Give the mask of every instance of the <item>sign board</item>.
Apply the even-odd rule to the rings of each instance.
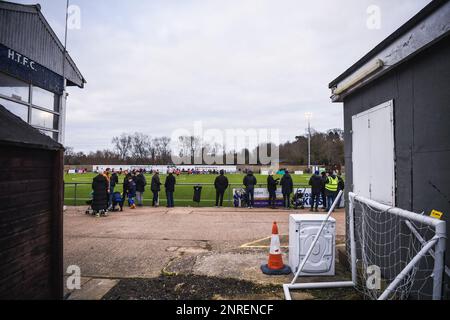
[[[21,80],[32,84],[57,94],[62,94],[64,81],[63,82],[63,77],[41,65],[31,59],[16,51],[1,44],[0,45],[0,71],[15,77]]]
[[[256,188],[254,193],[255,197],[255,207],[268,207],[269,205],[268,199],[270,194],[266,188]],[[303,192],[303,198],[305,202],[305,207],[310,209],[311,205],[311,188],[294,188],[294,192],[291,196],[291,200],[294,195],[298,190]],[[283,207],[283,197],[282,192],[280,187],[276,193],[277,198],[276,199],[276,206]],[[233,189],[234,200],[238,195],[243,193],[245,189]],[[345,207],[345,201],[343,196],[342,198],[339,207]],[[320,197],[319,202],[319,206],[323,206],[322,197]]]

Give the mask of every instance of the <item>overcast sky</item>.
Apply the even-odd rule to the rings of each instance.
[[[194,121],[202,120],[206,129],[267,128],[279,129],[282,141],[293,140],[296,135],[305,133],[306,123],[304,112],[313,112],[312,126],[318,130],[343,127],[342,104],[331,104],[328,83],[345,70],[427,4],[430,0],[340,0],[318,0],[312,1],[290,0],[164,0],[156,1],[132,0],[128,1],[110,0],[72,0],[71,4],[79,6],[81,13],[81,28],[69,30],[68,51],[88,82],[84,89],[71,88],[68,103],[66,134],[66,145],[82,151],[110,148],[112,137],[121,133],[138,131],[154,136],[171,135],[174,130],[182,128],[192,129]],[[41,0],[42,11],[61,40],[64,34],[65,0]],[[375,4],[381,9],[381,29],[367,28],[368,8]],[[19,1],[28,4],[36,1]]]

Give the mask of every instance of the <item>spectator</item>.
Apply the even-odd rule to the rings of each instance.
[[[344,191],[345,189],[345,183],[341,175],[342,174],[339,174],[337,175],[338,179],[338,194],[339,192],[340,191]],[[341,206],[341,200],[338,204],[338,207],[340,210]]]
[[[325,189],[325,186],[328,178],[328,174],[324,171],[321,175],[322,179],[322,184],[321,193],[323,209],[326,210],[327,208],[326,187]]]
[[[254,207],[254,193],[255,185],[257,184],[257,180],[252,171],[248,171],[248,173],[245,178],[244,177],[243,183],[246,188],[247,197],[248,201],[248,208],[251,209]]]
[[[113,196],[115,188],[115,187],[119,182],[117,173],[113,171],[113,172],[110,178],[109,187],[109,208],[112,208]]]
[[[160,186],[162,185],[160,181],[159,172],[157,171],[155,171],[151,181],[151,190],[153,194],[152,206],[154,207],[158,207],[159,205],[159,198]]]
[[[336,172],[332,172],[330,176],[328,176],[326,186],[325,184],[327,198],[327,202],[328,206],[327,207],[327,211],[330,211],[333,204],[336,199],[338,192],[338,188],[339,180],[336,174]]]
[[[341,175],[342,174],[338,174],[337,176],[338,180],[338,192],[340,191],[344,191],[345,189],[345,183]]]
[[[288,170],[286,170],[284,175],[281,180],[282,191],[283,195],[284,205],[285,209],[289,209],[290,207],[290,197],[293,192],[293,181],[291,176],[290,175]]]
[[[141,169],[136,177],[136,195],[137,205],[138,207],[142,207],[143,205],[143,196],[145,191],[145,187],[147,184],[147,182],[142,170]]]
[[[173,174],[173,170],[169,170],[169,173],[165,181],[165,188],[167,200],[167,207],[169,208],[173,208],[174,206],[174,196],[176,181],[176,179]]]
[[[99,217],[101,213],[106,216],[106,212],[108,207],[108,190],[109,184],[104,174],[99,173],[93,180],[92,185],[93,194],[92,209],[97,212],[97,217]]]
[[[225,174],[224,170],[220,170],[220,176],[216,177],[214,185],[215,185],[216,193],[216,207],[222,207],[223,205],[224,194],[227,189],[229,185],[229,183],[228,179],[225,175]]]
[[[126,170],[125,169],[124,174],[125,176],[123,182],[123,195],[122,197],[124,202],[126,200],[127,196],[128,184],[128,180],[131,176],[131,174]]]
[[[270,171],[269,174],[267,181],[269,196],[269,207],[273,209],[275,209],[276,196],[277,186],[279,182],[279,179],[274,179],[273,175],[274,175],[273,171]]]
[[[136,193],[136,184],[132,176],[128,174],[128,178],[126,186],[126,195],[127,193],[129,207],[132,209],[135,209],[136,207],[134,197],[135,199]]]
[[[314,211],[318,212],[319,200],[321,196],[323,185],[323,181],[319,171],[316,171],[314,175],[310,178],[309,183],[311,187],[311,207],[310,211]]]

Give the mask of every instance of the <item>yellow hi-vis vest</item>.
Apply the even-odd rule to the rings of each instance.
[[[338,190],[338,185],[339,181],[338,177],[334,178],[334,179],[330,176],[327,181],[326,186],[325,186],[327,190],[333,192],[337,192]]]

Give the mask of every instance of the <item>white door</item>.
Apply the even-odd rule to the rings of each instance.
[[[393,100],[385,103],[353,117],[353,191],[357,194],[388,205],[395,206],[395,156],[394,133],[393,108]]]

